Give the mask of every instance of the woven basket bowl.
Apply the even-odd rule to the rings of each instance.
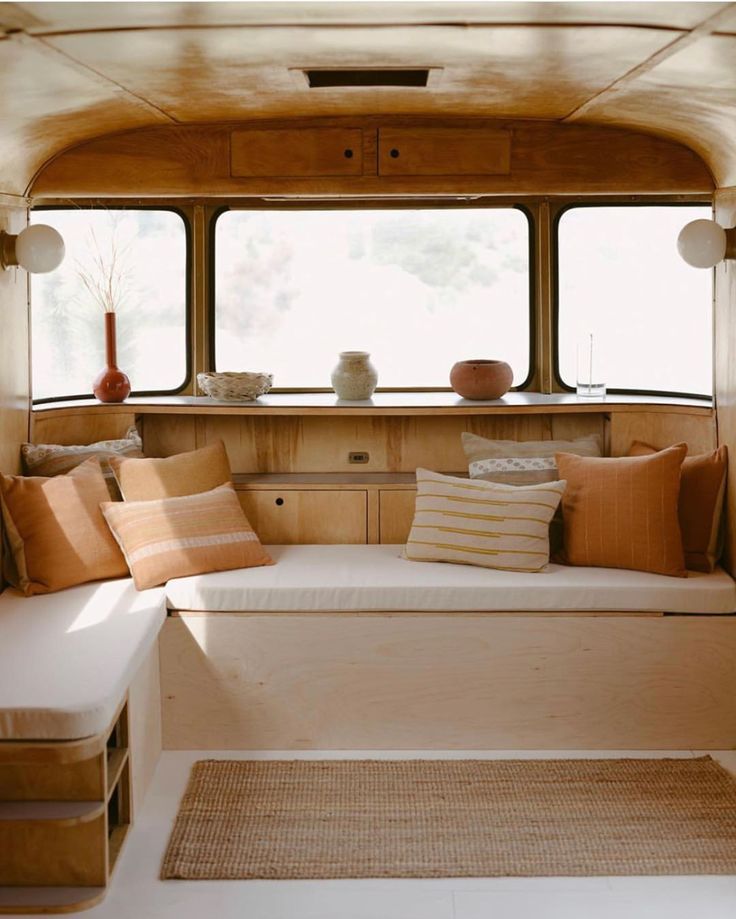
[[[199,388],[213,399],[225,401],[253,401],[270,390],[273,380],[272,375],[267,373],[241,372],[205,372],[197,374],[197,381]]]

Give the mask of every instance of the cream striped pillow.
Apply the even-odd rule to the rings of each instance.
[[[273,564],[247,520],[232,485],[227,483],[209,491],[187,496],[142,501],[108,502],[101,504],[102,512],[125,557],[137,589],[141,590],[162,584],[170,579],[211,572]]]
[[[542,569],[549,561],[549,526],[566,486],[566,481],[557,481],[530,486],[516,486],[447,476],[419,468],[417,472],[417,494],[415,516],[404,553],[405,558],[416,561],[436,561],[469,564],[492,568],[533,572]]]

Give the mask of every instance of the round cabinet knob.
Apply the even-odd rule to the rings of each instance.
[[[353,158],[354,153],[352,149],[348,148],[344,150],[344,158],[349,159]]]
[[[281,497],[279,497],[275,499],[275,504],[278,506],[282,506],[284,503],[284,499]]]
[[[390,157],[394,158],[395,159],[399,157],[400,155],[400,151],[396,148],[392,148],[389,153]]]

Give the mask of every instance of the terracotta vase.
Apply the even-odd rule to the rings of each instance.
[[[453,367],[450,374],[450,382],[454,391],[464,398],[474,400],[493,400],[501,398],[511,387],[513,380],[513,372],[511,368],[506,362],[498,360],[467,360],[458,362]]]
[[[99,401],[107,403],[117,403],[122,402],[129,396],[131,389],[130,382],[126,374],[117,367],[116,340],[116,316],[114,312],[105,312],[104,316],[105,326],[106,368],[98,375],[93,384],[93,393]]]

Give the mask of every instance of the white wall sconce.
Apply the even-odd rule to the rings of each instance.
[[[714,220],[702,219],[697,219],[686,224],[678,235],[677,244],[678,251],[684,261],[693,267],[700,268],[712,268],[724,259],[736,259],[736,228],[725,229]]]
[[[0,230],[0,266],[4,269],[11,267],[21,267],[31,273],[46,273],[54,270],[62,263],[65,253],[64,240],[57,230],[48,225],[34,224],[15,235]]]

